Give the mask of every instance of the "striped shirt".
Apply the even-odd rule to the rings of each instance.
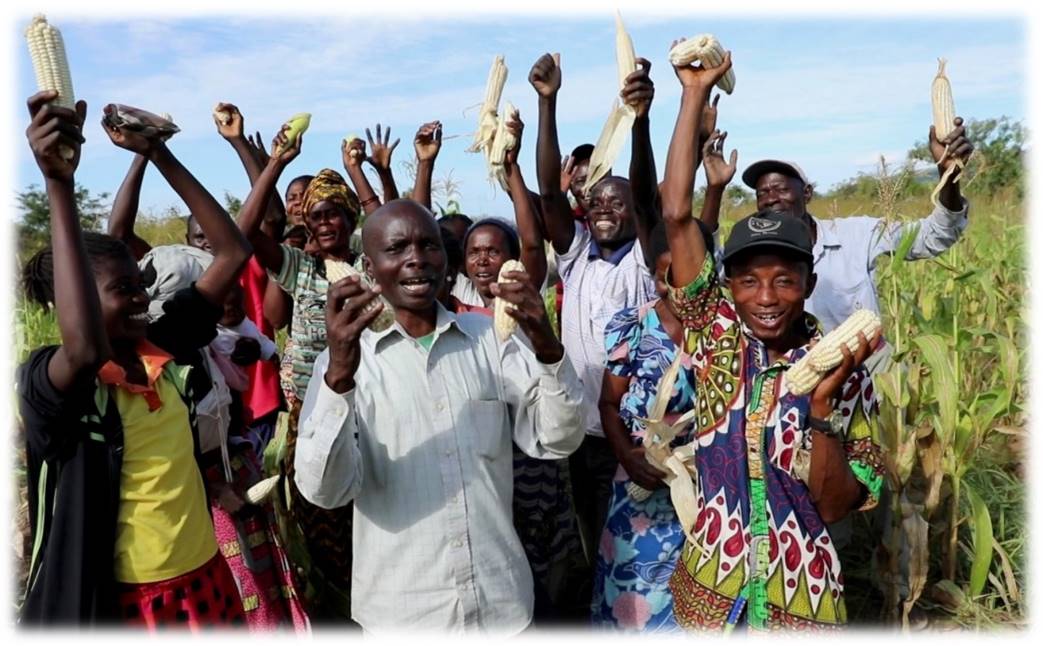
[[[564,285],[564,295],[561,314],[562,340],[566,354],[577,372],[583,386],[584,427],[587,434],[604,437],[601,425],[598,403],[607,358],[605,350],[604,331],[606,324],[620,310],[641,305],[654,297],[654,280],[645,264],[640,242],[636,239],[616,251],[608,260],[602,259],[590,232],[577,223],[572,243],[566,254],[557,254],[558,270]]]

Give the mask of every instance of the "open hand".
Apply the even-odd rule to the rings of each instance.
[[[731,181],[736,171],[738,153],[736,149],[732,151],[728,162],[725,161],[723,156],[725,140],[727,136],[727,132],[722,133],[718,130],[714,130],[703,146],[702,150],[704,171],[706,175],[708,188],[724,188]]]
[[[372,153],[365,159],[378,170],[390,171],[391,167],[391,157],[394,150],[400,142],[399,138],[389,146],[388,143],[390,136],[390,127],[385,128],[383,140],[381,137],[381,126],[378,122],[376,126],[376,140],[374,140],[370,132],[369,128],[366,128],[366,134]]]

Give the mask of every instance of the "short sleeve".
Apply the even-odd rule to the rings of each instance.
[[[879,501],[885,474],[881,449],[874,439],[872,431],[878,412],[878,406],[871,379],[865,366],[858,368],[845,385],[838,408],[843,416],[847,430],[843,446],[850,467],[857,480],[867,489],[868,493],[859,511],[864,511],[875,507]]]
[[[587,253],[592,237],[589,231],[576,221],[573,239],[569,249],[563,254],[556,254],[556,258],[558,269],[558,273],[562,280],[567,280],[568,275],[572,272],[577,260]]]
[[[698,275],[689,284],[675,288],[669,281],[670,274],[668,270],[668,297],[678,313],[686,331],[700,330],[714,320],[722,294],[712,254],[706,254],[702,268]]]
[[[179,361],[183,361],[186,354],[208,345],[217,336],[217,324],[223,315],[223,307],[210,303],[198,292],[194,283],[188,287],[177,292],[163,304],[164,315],[149,325],[146,336],[151,342],[173,355]]]
[[[605,328],[605,343],[607,358],[606,369],[614,375],[621,377],[631,377],[633,373],[632,365],[636,355],[641,336],[641,329],[638,314],[638,308],[632,307],[621,310],[614,315]]]
[[[293,294],[297,286],[297,278],[302,264],[307,259],[307,255],[301,250],[287,244],[280,244],[282,255],[282,262],[280,270],[278,273],[269,272],[270,277],[278,283],[286,293]]]
[[[48,365],[60,346],[51,346],[35,350],[17,370],[16,377],[19,411],[27,443],[31,452],[47,460],[58,454],[66,443],[72,439],[75,430],[79,424],[79,417],[93,398],[95,381],[92,375],[85,376],[81,384],[77,384],[68,392],[61,392],[56,389],[49,378]]]

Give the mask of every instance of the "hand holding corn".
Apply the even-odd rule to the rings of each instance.
[[[704,171],[707,179],[707,187],[721,189],[727,186],[736,173],[738,153],[737,149],[732,151],[728,163],[723,159],[724,143],[727,136],[727,132],[722,133],[718,130],[714,130],[703,146],[702,150]]]
[[[100,123],[114,145],[151,159],[157,150],[165,147],[164,139],[157,137],[150,137],[140,132],[126,128],[113,125],[104,115]]]
[[[552,54],[546,53],[536,61],[530,71],[529,80],[540,97],[545,99],[555,96],[561,86],[560,54]]]
[[[831,371],[827,373],[812,392],[810,414],[819,419],[825,419],[834,409],[835,404],[842,396],[844,386],[857,367],[861,366],[874,350],[880,331],[872,335],[870,340],[860,330],[857,334],[858,343],[857,348],[853,353],[846,343],[840,343],[839,348],[843,358],[840,364]]]
[[[273,163],[280,164],[285,167],[300,154],[303,140],[302,134],[299,134],[291,140],[287,136],[292,134],[290,125],[285,123],[273,139],[272,146],[273,153],[269,159],[269,163]]]
[[[636,117],[641,118],[647,117],[654,94],[654,85],[649,76],[650,62],[644,58],[637,58],[636,63],[641,67],[626,77],[624,86],[620,93],[621,98],[625,104],[634,108]]]
[[[214,120],[220,135],[227,140],[243,138],[244,126],[243,118],[239,110],[234,104],[226,103],[219,103],[214,106],[213,114]]]
[[[732,63],[731,52],[722,50],[719,63],[713,64],[703,57],[699,66],[693,66],[694,60],[687,57],[679,58],[671,55],[671,61],[674,66],[674,70],[683,87],[705,90],[708,94],[710,89],[721,81],[731,69]],[[675,52],[687,41],[683,38],[673,43],[671,53]],[[721,88],[728,92],[727,88]]]
[[[371,152],[366,159],[373,167],[379,171],[390,171],[391,167],[391,157],[394,150],[400,142],[398,138],[389,146],[388,144],[390,136],[390,127],[385,128],[382,139],[381,124],[376,124],[376,137],[375,141],[368,127],[365,131]]]
[[[515,270],[501,271],[501,279],[508,282],[499,282],[491,284],[490,289],[498,302],[503,301],[503,310],[505,315],[515,320],[532,345],[538,360],[545,364],[552,364],[560,361],[564,354],[563,348],[554,333],[547,316],[543,300],[531,283],[531,278],[527,272]]]
[[[416,152],[418,162],[433,162],[439,153],[442,139],[442,125],[438,120],[422,124],[416,134],[414,140],[414,148]]]
[[[52,90],[38,92],[27,100],[31,122],[25,133],[37,163],[45,178],[67,182],[71,182],[79,162],[81,144],[85,141],[81,131],[86,112],[86,103],[82,100],[77,102],[75,111],[61,106],[56,103],[57,92]],[[71,155],[62,154],[61,148],[71,151]]]
[[[366,288],[360,275],[350,275],[331,284],[328,290],[325,314],[329,363],[325,377],[326,384],[336,393],[344,393],[354,387],[354,377],[361,360],[360,338],[362,333],[383,311],[383,305],[378,302],[380,287]],[[371,305],[376,300],[376,306]]]
[[[511,114],[507,115],[505,125],[506,129],[513,139],[514,145],[504,151],[504,165],[506,169],[516,165],[518,156],[520,150],[524,125],[520,118],[520,110],[514,109]]]
[[[346,171],[351,167],[360,167],[367,157],[366,150],[366,142],[357,136],[349,136],[342,141],[342,161]]]

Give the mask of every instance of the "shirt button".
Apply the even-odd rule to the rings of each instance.
[[[454,452],[450,449],[449,449],[445,451],[445,455],[448,457],[452,457],[453,453]]]
[[[452,541],[452,546],[457,548],[462,547],[462,542],[460,539],[456,539]]]
[[[438,403],[437,403],[435,407],[437,411],[441,412],[444,411],[444,405],[440,402]]]
[[[458,497],[457,495],[453,495],[450,499],[450,502],[455,504],[456,503],[458,502]]]

